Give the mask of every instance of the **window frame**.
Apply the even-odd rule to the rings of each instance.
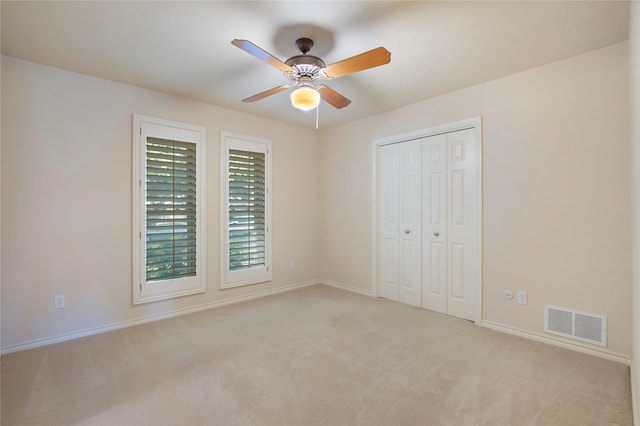
[[[220,225],[221,257],[220,274],[220,288],[225,289],[271,281],[272,277],[272,189],[272,144],[270,140],[243,135],[222,130],[221,137],[220,168],[221,172],[220,179],[221,189],[220,216],[221,220]],[[251,268],[231,271],[229,267],[229,150],[238,150],[261,153],[265,154],[265,245],[265,266],[260,268]]]
[[[133,149],[134,153],[133,170],[133,237],[133,305],[206,292],[206,246],[205,241],[206,233],[205,208],[206,204],[205,193],[205,156],[206,132],[204,127],[139,115],[133,115]],[[196,147],[196,276],[161,280],[146,281],[146,142],[149,137],[195,143]]]

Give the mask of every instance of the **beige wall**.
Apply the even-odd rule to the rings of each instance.
[[[630,18],[630,32],[629,47],[630,51],[631,115],[631,164],[631,196],[632,208],[631,212],[632,224],[632,252],[633,326],[632,375],[632,381],[634,416],[634,424],[640,425],[640,371],[640,121],[637,117],[640,117],[640,3],[636,1],[631,3]]]
[[[312,131],[188,100],[39,65],[5,56],[2,62],[2,241],[2,349],[34,341],[100,327],[105,327],[263,291],[319,279],[321,201],[312,190],[321,186],[318,135]],[[206,197],[208,291],[204,294],[133,307],[131,286],[132,168],[132,114],[140,114],[205,126],[207,134],[206,159]],[[219,291],[219,142],[221,130],[269,139],[273,141],[273,282]],[[65,294],[67,307],[63,310],[53,310],[54,294]],[[287,269],[290,258],[297,263],[294,272]]]
[[[373,293],[372,272],[372,140],[478,116],[483,119],[483,181],[484,203],[483,320],[531,333],[543,333],[543,304],[550,304],[608,316],[608,351],[626,356],[631,354],[629,171],[628,44],[622,43],[566,60],[472,87],[322,132],[323,178],[323,279]],[[529,303],[523,306],[502,296],[504,289],[528,291]]]
[[[1,322],[2,317],[1,312],[1,307],[2,283],[1,279],[2,275],[1,270],[2,272],[1,242],[1,226],[0,229],[0,343],[1,341],[1,329],[2,331]],[[2,188],[1,181],[1,172],[0,175],[0,224],[1,222],[1,186]],[[0,117],[0,163],[1,165],[1,121],[2,121]],[[1,118],[1,103],[2,95],[1,97],[2,89],[0,84],[0,116]],[[0,54],[0,82],[1,80],[2,58]]]

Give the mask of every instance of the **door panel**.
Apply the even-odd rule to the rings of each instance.
[[[431,184],[430,186],[431,192],[423,195],[430,198],[431,206],[431,216],[429,221],[432,226],[438,226],[443,224],[443,204],[440,200],[446,195],[442,192],[446,190],[446,177],[444,171],[435,171],[430,173]]]
[[[465,282],[464,280],[465,276],[464,272],[465,262],[465,248],[464,244],[452,243],[450,247],[449,258],[450,267],[449,272],[451,286],[450,299],[455,299],[459,301],[464,301],[465,297]]]
[[[426,190],[422,193],[423,209],[423,270],[423,276],[422,307],[428,309],[443,313],[447,313],[447,228],[446,224],[447,214],[446,135],[438,135],[422,139],[423,149],[423,186]]]
[[[446,264],[447,257],[445,244],[441,242],[432,242],[429,247],[430,251],[430,263],[424,265],[429,268],[425,273],[429,274],[428,278],[430,283],[427,296],[438,296],[444,298],[447,296],[446,280]],[[428,306],[422,306],[426,308]],[[445,310],[440,311],[444,312]]]
[[[384,259],[381,263],[380,278],[381,281],[380,292],[381,297],[393,300],[398,300],[399,287],[399,242],[398,238],[386,238],[382,240],[381,251],[381,260]]]
[[[399,301],[401,302],[420,307],[421,284],[419,279],[420,275],[420,267],[421,269],[419,254],[420,248],[417,241],[403,238],[401,254],[401,262],[402,262],[399,297]],[[416,254],[418,258],[416,263]]]
[[[449,151],[448,178],[450,189],[448,196],[449,215],[448,234],[449,273],[448,282],[449,298],[447,306],[447,314],[470,320],[475,320],[476,314],[476,268],[477,250],[476,246],[477,234],[477,199],[476,195],[477,181],[476,175],[477,161],[475,134],[475,129],[468,129],[446,134]]]
[[[400,277],[399,264],[400,243],[399,236],[400,215],[399,200],[399,149],[397,145],[380,146],[379,156],[380,162],[380,222],[379,267],[379,293],[381,297],[397,301],[399,297],[399,281]]]
[[[399,298],[401,302],[420,307],[422,287],[421,280],[421,215],[421,146],[420,141],[413,141],[400,144],[400,149],[402,185],[400,189],[402,211],[401,215],[402,219],[400,226],[400,236],[402,249],[400,253],[401,271]]]
[[[465,170],[456,170],[451,173],[450,198],[450,225],[455,226],[464,226],[465,196],[465,190],[464,186],[465,180]]]
[[[421,148],[419,141],[381,146],[379,150],[380,166],[380,225],[381,229],[379,244],[379,293],[381,297],[406,303],[420,307],[422,290],[421,283],[421,207],[420,203],[421,183],[420,177],[421,169]]]

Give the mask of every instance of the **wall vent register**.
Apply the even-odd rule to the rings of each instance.
[[[606,328],[607,316],[581,312],[569,309],[545,305],[544,318],[544,331],[548,333],[570,338],[577,340],[602,346],[607,346],[607,333]]]

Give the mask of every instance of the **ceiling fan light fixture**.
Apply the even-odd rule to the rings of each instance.
[[[320,95],[318,91],[312,87],[304,85],[292,92],[290,97],[292,106],[297,109],[304,111],[308,111],[317,108],[320,102]]]

